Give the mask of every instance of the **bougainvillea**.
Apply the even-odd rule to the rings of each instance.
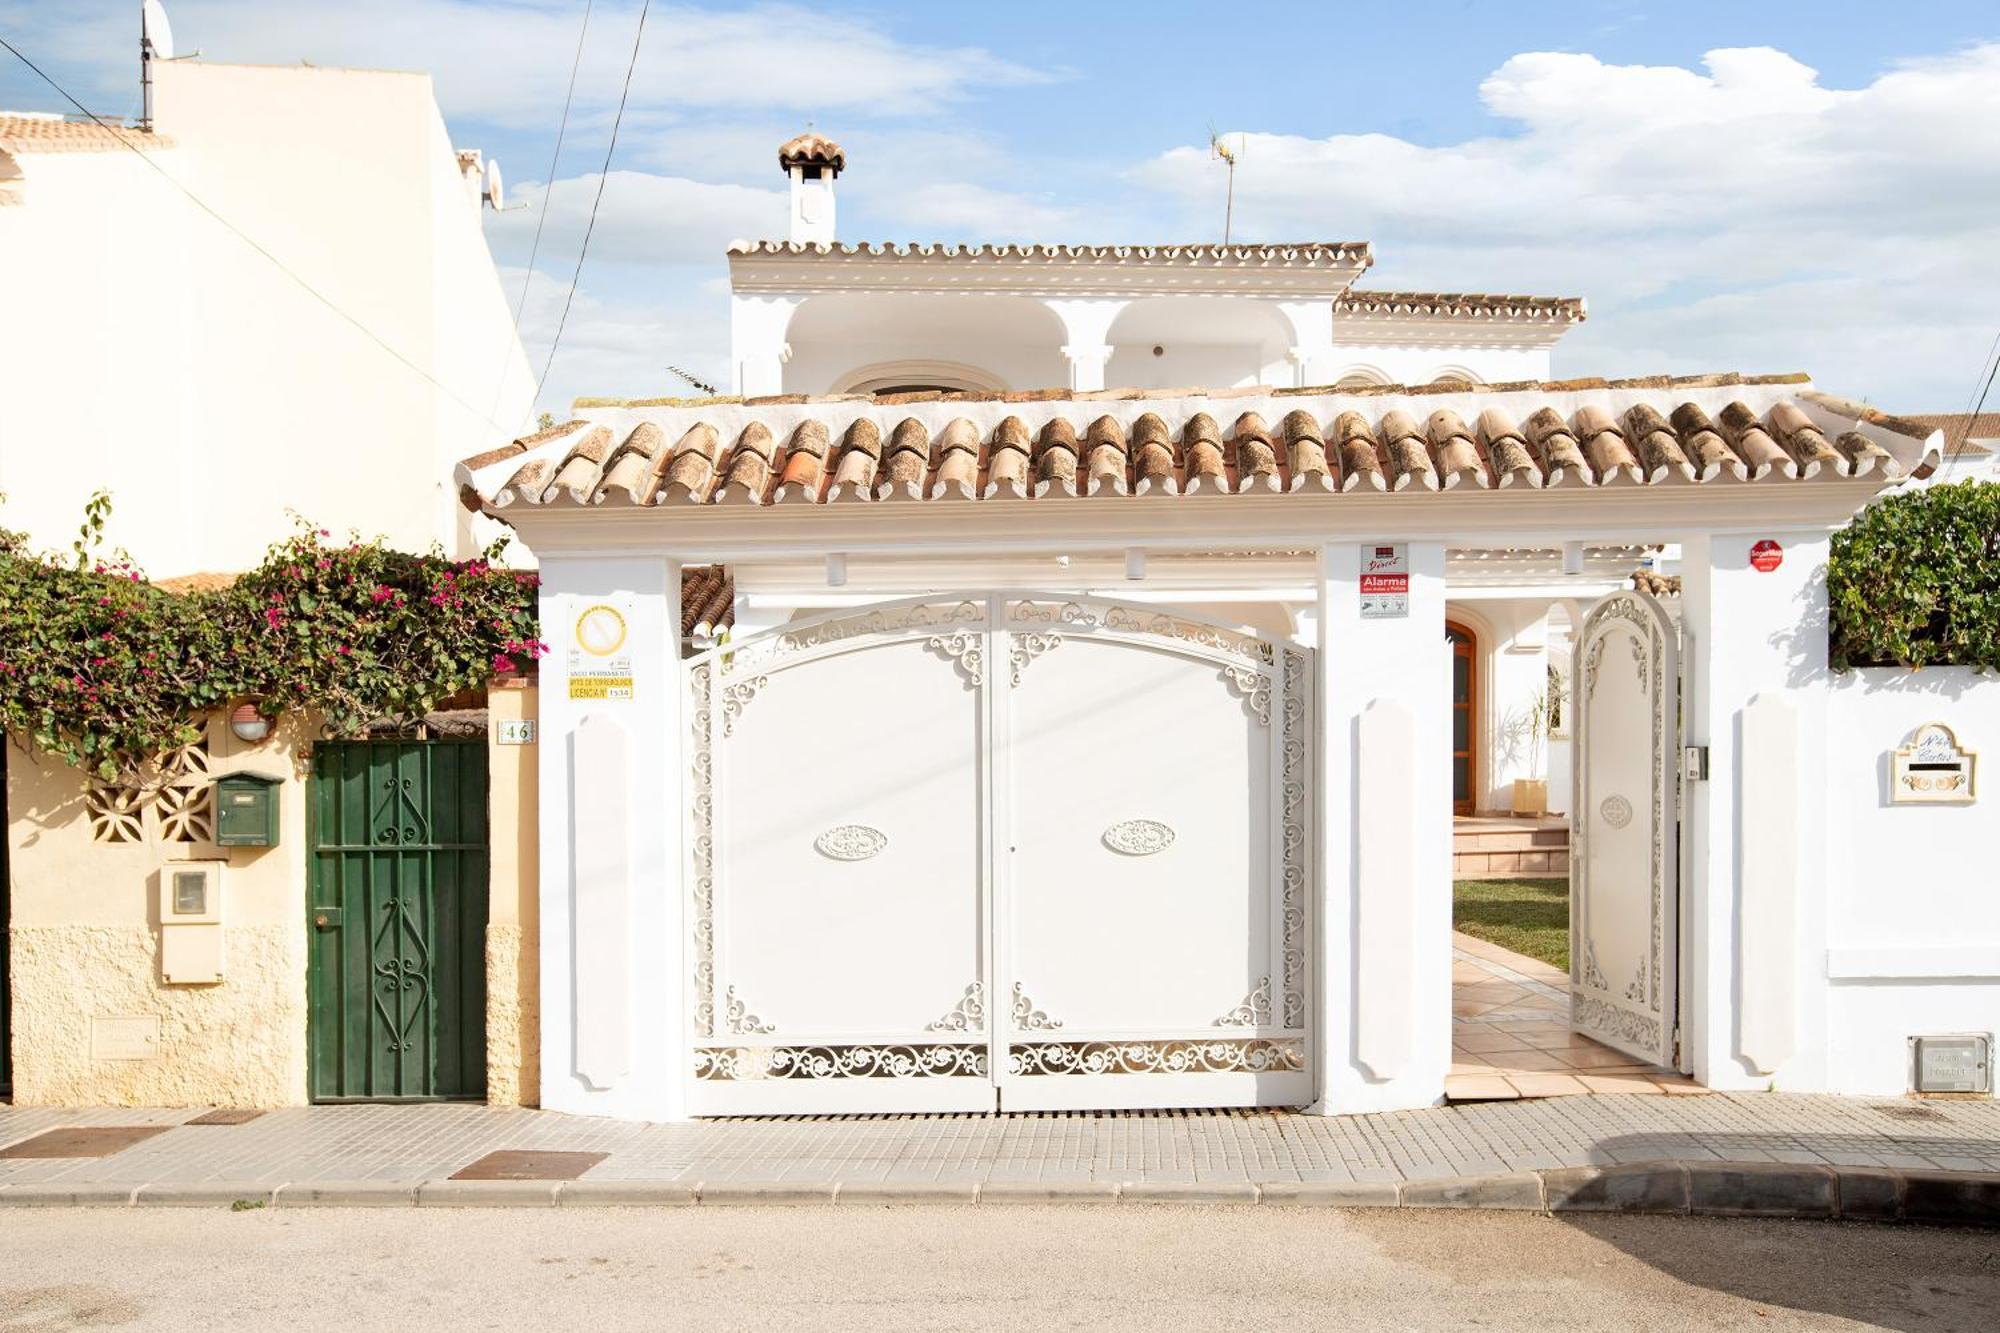
[[[0,533],[0,726],[109,781],[194,738],[206,710],[247,700],[271,717],[292,710],[314,710],[332,735],[355,734],[377,720],[419,717],[449,697],[524,668],[545,650],[537,637],[535,575],[497,565],[498,547],[466,562],[394,551],[372,542],[336,540],[324,529],[306,528],[270,550],[262,564],[224,588],[180,594],[157,588],[124,558],[96,556],[80,541],[73,560],[29,552],[19,539]]]
[[[1836,668],[1878,665],[1964,665],[2000,671],[2000,483],[1969,481],[1891,496],[1869,507],[1833,536],[1828,571],[1831,661]]]

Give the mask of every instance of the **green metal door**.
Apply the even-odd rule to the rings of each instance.
[[[309,1027],[311,1096],[318,1101],[477,1098],[485,1096],[485,931],[488,915],[487,760],[484,739],[327,742],[314,746],[309,793]]]

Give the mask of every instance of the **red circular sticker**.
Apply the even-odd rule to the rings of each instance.
[[[1749,558],[1751,566],[1760,572],[1770,572],[1775,570],[1782,564],[1783,554],[1780,543],[1770,539],[1758,540],[1750,549]]]

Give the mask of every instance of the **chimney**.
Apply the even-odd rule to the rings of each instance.
[[[790,180],[790,240],[794,243],[832,244],[835,239],[835,203],[833,183],[844,168],[844,156],[838,144],[809,130],[780,146],[778,161]]]

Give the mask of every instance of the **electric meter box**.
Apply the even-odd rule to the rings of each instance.
[[[279,838],[279,790],[282,779],[247,772],[226,774],[215,781],[215,843],[224,847],[268,847],[277,845]]]
[[[202,985],[219,983],[223,978],[223,861],[169,861],[159,869],[158,909],[160,925],[160,962],[162,981],[170,985]]]

